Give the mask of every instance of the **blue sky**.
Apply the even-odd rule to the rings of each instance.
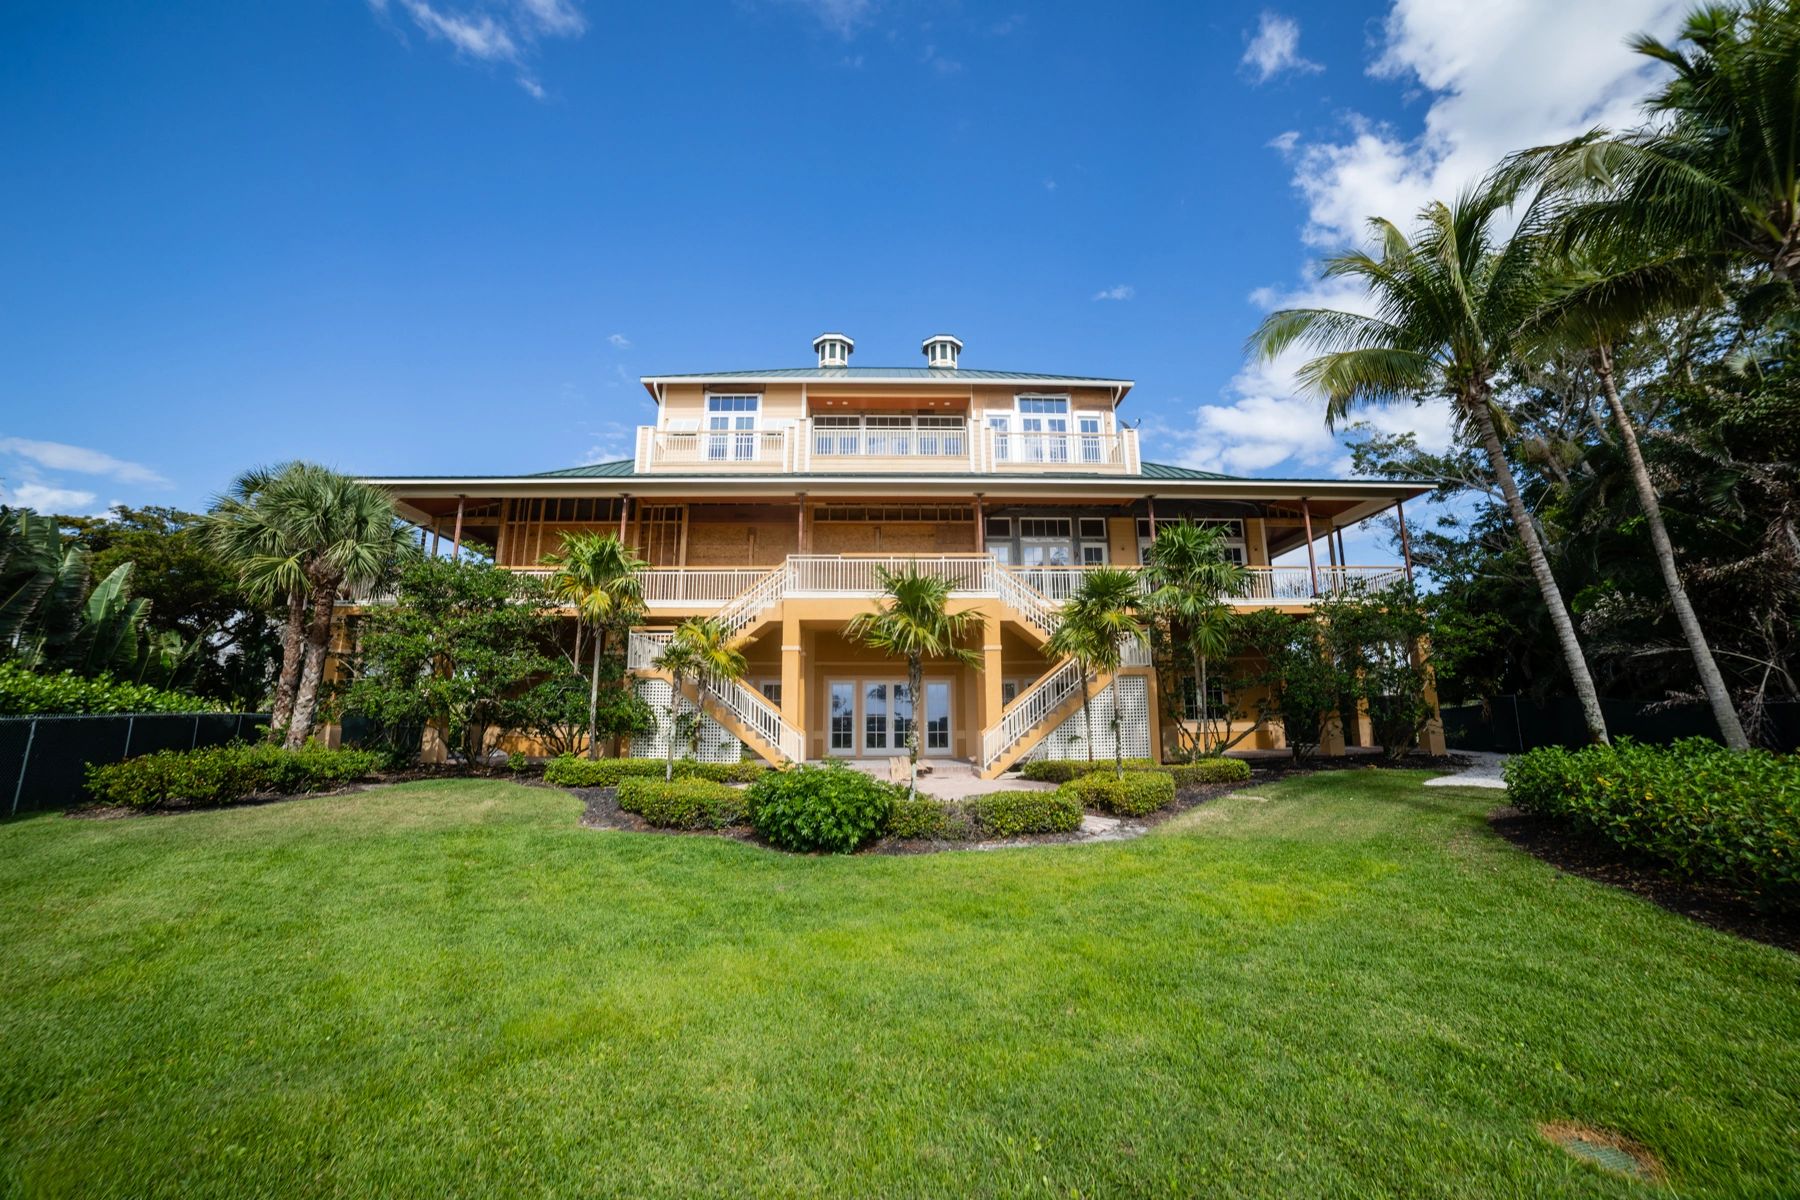
[[[527,472],[622,455],[650,411],[638,374],[807,364],[816,332],[841,328],[856,337],[858,365],[917,364],[922,336],[945,329],[965,339],[964,365],[1132,377],[1125,414],[1146,424],[1146,456],[1246,474],[1318,476],[1347,468],[1312,399],[1294,395],[1282,364],[1246,368],[1240,346],[1268,305],[1333,296],[1310,282],[1309,264],[1375,210],[1403,216],[1515,146],[1629,116],[1647,76],[1620,44],[1633,29],[1668,30],[1679,7],[1656,0],[1519,0],[1473,12],[1455,0],[1281,4],[984,4],[913,0],[735,0],[605,5],[577,0],[329,0],[156,4],[58,2],[7,6],[0,14],[0,481],[9,500],[73,512],[119,502],[198,506],[246,465],[302,456],[367,473]],[[1435,416],[1405,411],[1381,419],[1441,439]]]

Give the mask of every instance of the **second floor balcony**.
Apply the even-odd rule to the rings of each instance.
[[[633,468],[640,473],[967,473],[986,474],[1060,472],[1133,475],[1141,473],[1137,431],[1129,428],[1113,432],[997,428],[971,424],[960,418],[901,418],[820,416],[762,428],[639,428]]]

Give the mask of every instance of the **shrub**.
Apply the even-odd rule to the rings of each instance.
[[[55,674],[36,674],[14,663],[0,664],[0,716],[29,715],[73,715],[151,713],[189,713],[223,711],[225,706],[189,695],[148,686],[116,681],[105,675],[88,678],[66,671]]]
[[[1085,775],[1064,786],[1079,799],[1083,807],[1093,807],[1120,816],[1140,816],[1157,810],[1173,802],[1175,794],[1175,782],[1172,775],[1163,771],[1128,771],[1120,778],[1108,772]]]
[[[1249,763],[1240,759],[1218,757],[1214,758],[1205,758],[1190,764],[1175,765],[1163,768],[1172,778],[1177,789],[1206,784],[1244,781],[1249,779],[1252,773]]]
[[[646,758],[606,758],[595,760],[565,754],[545,764],[544,775],[546,782],[563,787],[614,787],[627,778],[662,778],[665,772],[665,760]],[[772,770],[767,764],[756,761],[729,763],[705,763],[687,759],[677,759],[673,765],[676,778],[696,778],[720,782],[753,783]]]
[[[87,767],[87,787],[97,801],[150,810],[178,801],[199,805],[226,805],[254,795],[289,795],[327,790],[339,784],[367,776],[381,766],[377,752],[326,749],[312,745],[296,752],[269,745],[235,744],[189,751],[164,751],[119,762]]]
[[[824,767],[802,767],[766,774],[751,786],[747,797],[751,818],[758,831],[775,846],[797,851],[851,852],[884,829],[900,788],[835,763]]]
[[[632,775],[618,784],[618,802],[621,809],[639,814],[652,826],[681,829],[720,829],[745,823],[746,805],[743,791],[730,785],[701,778],[689,777],[667,780]]]
[[[886,836],[894,838],[947,841],[968,839],[973,831],[968,816],[957,807],[924,795],[908,798],[903,794],[893,802],[884,832]]]
[[[1556,819],[1649,858],[1676,875],[1716,883],[1784,907],[1800,906],[1800,759],[1759,750],[1733,751],[1697,737],[1666,747],[1642,746],[1623,740],[1612,746],[1592,746],[1576,751],[1545,747],[1509,759],[1504,769],[1509,796],[1521,809]]]
[[[978,830],[986,836],[1011,837],[1025,834],[1070,832],[1080,827],[1083,814],[1081,800],[1070,790],[1059,788],[1045,791],[1008,791],[991,793],[974,797],[967,802],[968,811]]]
[[[1094,761],[1067,759],[1046,759],[1029,761],[1022,765],[1020,773],[1022,778],[1039,782],[1065,783],[1111,766],[1110,760],[1102,758]],[[1123,765],[1127,771],[1157,769],[1158,764],[1146,759],[1126,758]]]

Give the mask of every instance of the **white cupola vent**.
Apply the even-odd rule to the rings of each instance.
[[[819,368],[847,367],[854,345],[853,339],[843,333],[830,332],[819,335],[811,344],[818,357]]]
[[[957,368],[959,354],[964,344],[957,338],[947,334],[939,334],[926,338],[922,345],[928,367],[953,370]]]

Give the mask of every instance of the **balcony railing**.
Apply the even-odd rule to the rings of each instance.
[[[1008,473],[1043,471],[1136,474],[1141,470],[1136,429],[1124,429],[1114,433],[1006,431],[960,423],[905,425],[851,424],[826,416],[758,430],[687,430],[640,427],[634,467],[639,472],[729,473],[858,471]]]

